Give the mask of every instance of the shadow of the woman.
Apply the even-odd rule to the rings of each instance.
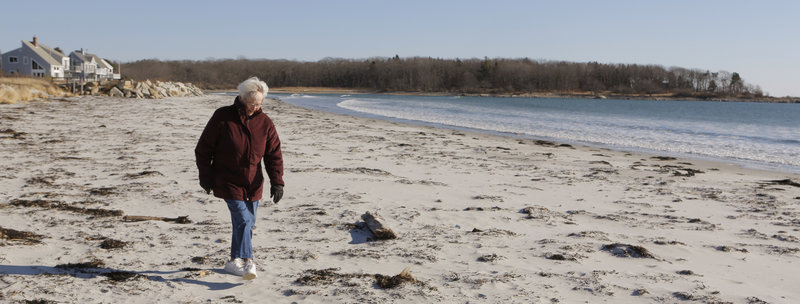
[[[28,266],[16,265],[0,265],[0,274],[9,275],[24,275],[31,276],[42,275],[65,274],[80,278],[89,279],[102,276],[114,281],[124,281],[139,278],[145,278],[152,281],[164,282],[168,281],[175,282],[180,282],[205,286],[210,290],[224,290],[233,288],[241,285],[244,283],[235,283],[216,281],[205,281],[186,276],[169,278],[165,278],[165,276],[181,273],[193,273],[194,269],[190,270],[160,271],[151,270],[139,271],[129,271],[103,267],[68,268],[60,267],[40,266],[32,265]],[[210,269],[210,271],[220,274],[224,273],[216,269]]]

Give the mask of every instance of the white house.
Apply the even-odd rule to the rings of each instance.
[[[86,53],[84,49],[80,49],[72,52],[69,56],[72,78],[79,78],[88,81],[96,81],[110,79],[119,79],[119,74],[114,74],[114,68],[110,63],[94,54]]]
[[[22,47],[2,54],[2,69],[5,74],[12,74],[39,77],[65,78],[65,73],[69,68],[69,58],[62,53],[38,42],[37,37],[33,36],[33,41],[21,41]]]

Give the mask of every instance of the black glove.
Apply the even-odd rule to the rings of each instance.
[[[283,195],[283,186],[281,185],[272,185],[270,191],[270,196],[273,200],[273,202],[277,204],[279,202]]]
[[[200,184],[201,188],[208,194],[210,194],[212,189],[212,185],[210,184],[206,184],[201,181]]]

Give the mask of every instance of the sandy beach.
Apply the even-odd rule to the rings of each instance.
[[[275,123],[281,138],[285,165],[285,196],[279,204],[260,203],[253,241],[260,277],[250,282],[221,271],[229,255],[230,217],[225,202],[203,192],[198,185],[193,149],[204,126],[215,109],[233,102],[230,96],[208,95],[148,100],[101,97],[80,97],[0,106],[0,303],[85,303],[413,303],[800,303],[800,175],[749,169],[732,164],[640,154],[404,124],[312,111],[274,100],[265,100],[263,108]],[[399,238],[375,241],[360,216],[367,211],[379,213]],[[400,274],[406,268],[410,274],[396,286],[385,286],[378,281]],[[139,222],[135,216],[159,217]]]

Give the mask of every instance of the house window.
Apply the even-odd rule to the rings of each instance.
[[[23,64],[27,64],[28,62],[28,57],[26,56],[24,57],[23,58]]]
[[[35,70],[39,70],[43,69],[35,60],[31,60],[31,68]]]
[[[12,63],[17,63],[18,61],[18,57],[9,57],[9,62]]]

